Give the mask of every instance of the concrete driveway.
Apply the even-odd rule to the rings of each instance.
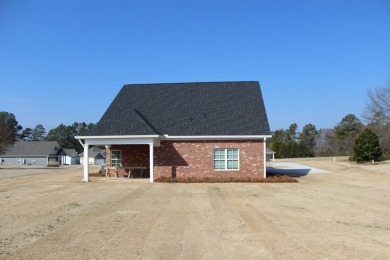
[[[281,174],[288,175],[294,177],[298,177],[303,176],[309,174],[314,174],[329,173],[328,171],[317,168],[316,168],[301,164],[289,162],[274,162],[267,165],[267,174]]]

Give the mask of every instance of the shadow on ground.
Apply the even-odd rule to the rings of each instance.
[[[301,177],[307,175],[310,171],[310,169],[283,169],[271,167],[267,167],[266,169],[267,173],[268,176],[272,176],[280,174],[281,175],[286,175],[292,177]]]

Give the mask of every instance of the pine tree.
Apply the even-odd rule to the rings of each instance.
[[[353,159],[359,162],[369,161],[373,160],[378,161],[380,158],[382,154],[378,136],[370,129],[369,128],[365,128],[364,130],[355,141],[354,150],[354,154]]]

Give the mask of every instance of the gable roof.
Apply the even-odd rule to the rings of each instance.
[[[63,149],[63,150],[67,156],[72,157],[78,156],[78,155],[75,149],[73,148],[71,149]]]
[[[59,145],[57,141],[19,141],[17,142],[16,142],[12,145],[8,147],[4,154],[0,155],[3,156],[47,156],[53,154],[59,154],[62,150]]]
[[[93,148],[89,148],[88,153],[89,158],[101,157],[105,158],[106,153],[106,149],[102,149],[98,147],[91,147]],[[85,156],[84,155],[84,152],[83,152],[79,154],[77,154],[81,157]]]
[[[266,154],[276,154],[276,152],[272,150],[267,148],[266,150]]]
[[[100,120],[88,134],[90,136],[137,135],[156,135],[183,136],[243,135],[270,135],[270,129],[262,96],[259,83],[255,81],[247,81],[243,82],[219,82],[185,83],[143,84],[136,84],[124,85]]]

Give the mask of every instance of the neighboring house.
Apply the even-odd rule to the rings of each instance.
[[[65,156],[64,154],[61,159],[61,164],[66,165],[76,165],[80,164],[80,157],[77,153],[75,149],[64,149]]]
[[[43,165],[45,166],[51,164],[61,164],[61,157],[65,154],[63,150],[59,145],[57,141],[19,141],[8,147],[4,154],[0,155],[0,157],[3,161],[3,165],[11,166],[30,165]]]
[[[88,164],[93,165],[100,165],[105,164],[105,160],[106,150],[98,147],[93,147],[88,150]],[[84,164],[84,152],[79,154],[80,160],[80,164]]]
[[[269,149],[266,149],[266,160],[267,162],[271,161],[274,162],[275,158],[275,153],[277,153]]]
[[[86,136],[76,136],[80,140],[84,140],[84,155],[87,159],[90,145],[106,145],[106,167],[119,167],[119,175],[124,174],[126,169],[146,168],[151,182],[160,177],[235,177],[266,178],[266,139],[271,137],[269,125],[259,83],[254,81],[245,82],[214,82],[192,83],[142,84],[125,85],[120,91],[100,120]],[[88,182],[88,164],[84,164],[84,181]]]

